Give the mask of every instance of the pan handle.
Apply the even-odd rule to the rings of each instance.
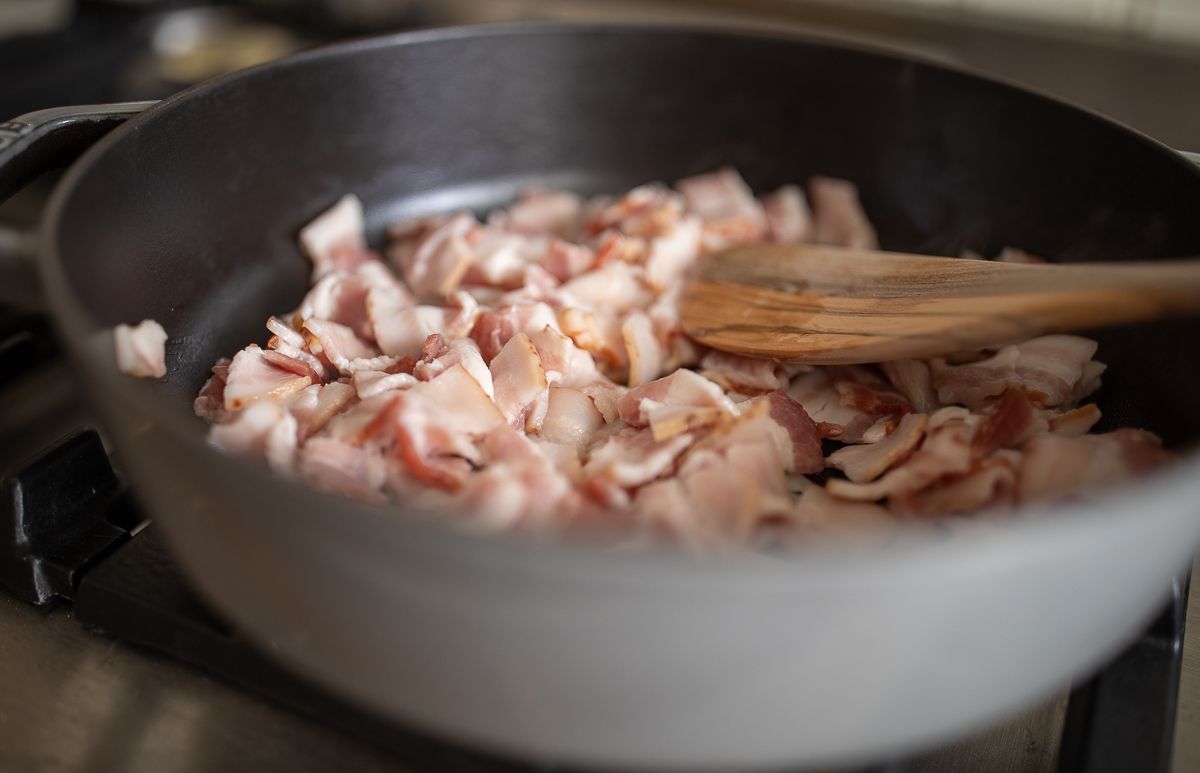
[[[153,105],[153,101],[51,108],[29,113],[0,124],[0,204],[42,173],[67,165],[98,139],[118,124]],[[0,225],[0,301],[22,306],[29,306],[39,296],[32,266],[35,240],[31,234]]]
[[[126,119],[145,110],[157,102],[143,101],[52,108],[29,113],[0,124],[0,202],[6,199],[41,173],[66,165],[101,136]]]

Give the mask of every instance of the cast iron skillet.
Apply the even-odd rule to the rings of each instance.
[[[443,736],[525,758],[580,764],[694,769],[856,761],[938,741],[1028,704],[1096,665],[1142,624],[1198,541],[1194,455],[1160,476],[1089,503],[1029,514],[1004,522],[913,530],[886,542],[818,544],[788,562],[744,556],[701,562],[670,554],[603,552],[585,545],[466,535],[434,519],[322,496],[209,449],[189,404],[213,360],[263,336],[266,315],[293,307],[305,289],[308,267],[293,245],[297,228],[348,190],[366,201],[372,235],[397,216],[499,203],[533,181],[597,193],[734,164],[759,191],[821,173],[855,180],[886,249],[953,254],[966,247],[988,255],[1009,243],[1064,260],[1164,258],[1200,254],[1200,173],[1179,154],[1100,117],[1018,88],[905,57],[807,40],[715,31],[630,27],[519,26],[410,33],[324,48],[207,83],[152,107],[104,137],[75,163],[56,192],[41,235],[40,271],[58,325],[134,484],[197,586],[215,606],[287,664],[354,700]],[[1195,322],[1106,331],[1099,356],[1111,365],[1099,396],[1107,425],[1147,426],[1183,450],[1200,435]],[[135,107],[45,121],[30,119],[4,125],[11,146],[0,152],[0,191],[56,153],[88,140]],[[168,330],[169,376],[157,383],[134,382],[115,373],[108,327],[151,317]]]

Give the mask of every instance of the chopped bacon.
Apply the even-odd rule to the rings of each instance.
[[[227,418],[227,413],[224,408],[224,392],[228,367],[231,361],[229,358],[220,358],[211,370],[212,375],[206,382],[193,402],[193,409],[196,415],[211,422],[221,422]]]
[[[490,362],[516,333],[520,332],[530,336],[548,326],[554,329],[559,329],[558,319],[552,308],[543,303],[519,303],[492,310],[483,311],[478,316],[477,321],[470,334],[478,345],[485,361]]]
[[[814,218],[813,239],[816,243],[850,248],[877,249],[879,245],[875,231],[862,209],[857,187],[848,181],[824,177],[814,177],[809,184],[808,190]]]
[[[621,328],[621,321],[616,315],[598,311],[590,312],[575,308],[566,308],[558,315],[562,332],[569,336],[576,345],[591,354],[596,362],[609,377],[620,378],[626,373],[629,363]]]
[[[385,307],[382,302],[376,306],[376,291],[372,290],[369,296],[377,343],[384,354],[394,357],[419,357],[425,340],[432,334],[446,332],[447,311],[441,307],[431,306],[407,306],[398,309]]]
[[[741,176],[732,167],[725,167],[715,172],[686,178],[677,182],[676,187],[684,197],[690,210],[705,220],[704,244],[707,249],[714,250],[741,243],[761,240],[766,233],[767,220],[762,208]]]
[[[145,378],[161,378],[166,375],[165,352],[166,332],[156,320],[148,319],[133,327],[122,324],[117,325],[113,330],[117,367],[121,372],[134,376]]]
[[[516,333],[491,361],[490,366],[496,404],[509,423],[523,419],[526,408],[548,387],[546,375],[536,348],[525,333]]]
[[[627,353],[629,364],[628,386],[634,387],[657,378],[663,369],[665,356],[662,345],[656,336],[650,319],[644,312],[637,311],[629,313],[622,325],[621,331]]]
[[[965,473],[970,469],[972,457],[970,445],[978,420],[962,409],[945,408],[930,416],[927,422],[925,438],[918,449],[902,464],[893,468],[875,481],[867,483],[857,483],[834,479],[829,481],[826,488],[830,494],[845,499],[864,501],[874,501],[885,498],[901,498],[923,489],[944,476]]]
[[[366,246],[363,207],[361,201],[355,195],[346,195],[302,229],[299,234],[300,245],[313,264],[313,281],[333,272],[351,270],[360,263],[371,258]]]
[[[475,257],[466,236],[478,224],[470,214],[460,213],[442,225],[423,240],[420,245],[402,265],[405,280],[408,286],[419,298],[431,300],[444,299],[459,285]]]
[[[413,366],[412,373],[417,379],[428,381],[458,363],[474,378],[489,397],[494,397],[493,381],[491,372],[474,340],[467,338],[452,339],[448,344],[442,334],[433,334],[424,342],[422,359]]]
[[[901,498],[898,505],[902,512],[925,517],[948,514],[960,514],[987,509],[1009,508],[1014,502],[1021,455],[1013,450],[996,452],[985,458],[974,460],[968,472],[951,476],[922,491],[913,493]]]
[[[602,267],[573,278],[562,286],[563,292],[577,304],[586,308],[601,309],[618,314],[632,309],[648,306],[651,297],[650,292],[640,280],[640,269],[623,262],[609,262]]]
[[[1133,430],[1089,436],[1101,413],[1095,405],[1078,405],[1099,386],[1105,366],[1094,359],[1096,343],[1076,336],[1045,336],[995,350],[867,365],[817,367],[711,351],[683,333],[679,310],[686,278],[700,254],[742,243],[765,241],[875,248],[878,240],[851,182],[814,177],[806,190],[789,184],[759,199],[734,169],[680,179],[675,190],[658,182],[586,202],[573,193],[532,189],[480,222],[467,212],[412,219],[387,228],[386,263],[366,245],[362,204],[348,195],[301,231],[301,247],[313,262],[313,283],[295,311],[268,319],[269,341],[218,363],[192,407],[212,425],[212,445],[264,458],[271,468],[327,491],[374,503],[400,499],[409,507],[451,510],[470,528],[599,534],[631,547],[665,542],[705,554],[735,544],[775,548],[799,544],[812,532],[855,531],[872,534],[896,519],[1003,510],[1034,499],[1072,497],[1150,469],[1170,458],[1153,435]],[[123,325],[114,333],[122,368],[159,375],[163,371],[162,330],[139,343]],[[1032,257],[1007,248],[998,259],[1025,262]],[[822,486],[804,476],[833,472]]]
[[[312,362],[296,357],[292,357],[275,350],[263,350],[262,356],[265,361],[278,368],[303,376],[308,376],[311,384],[319,384],[323,382],[323,374],[319,373]]]
[[[351,379],[352,388],[360,400],[365,400],[388,391],[411,388],[419,381],[413,375],[405,373],[390,373],[372,370],[358,370],[353,373]]]
[[[715,350],[704,354],[700,364],[703,375],[716,382],[726,389],[750,395],[761,394],[787,388],[789,380],[775,361],[761,358],[752,358]]]
[[[541,267],[551,275],[561,282],[565,282],[590,270],[596,263],[596,254],[586,246],[573,244],[556,238],[549,240],[544,257],[540,261]]]
[[[1056,434],[1041,434],[1027,443],[1019,474],[1018,499],[1023,502],[1057,499],[1075,494],[1086,495],[1152,469],[1170,460],[1171,455],[1163,449],[1157,437],[1145,431],[1125,428],[1106,434],[1074,437]]]
[[[1070,436],[1081,436],[1087,434],[1101,418],[1101,412],[1095,404],[1088,404],[1048,418],[1049,431],[1055,434]]]
[[[315,355],[325,357],[342,375],[350,375],[357,370],[385,370],[396,363],[396,358],[381,353],[359,339],[350,328],[335,322],[315,318],[304,321],[303,331],[310,351]]]
[[[961,365],[950,365],[940,358],[932,361],[932,382],[942,403],[967,405],[971,409],[979,408],[1011,387],[1024,389],[1036,404],[1047,407],[1066,405],[1081,397],[1077,392],[1086,381],[1088,388],[1094,388],[1103,366],[1098,363],[1090,365],[1097,346],[1093,340],[1069,335],[1051,335],[1004,347],[992,357]]]
[[[315,437],[305,442],[301,449],[297,466],[300,476],[316,489],[378,504],[386,502],[387,498],[382,489],[387,477],[387,467],[385,458],[379,450],[325,437]]]
[[[298,444],[297,421],[286,409],[277,403],[269,401],[261,401],[251,405],[239,413],[230,422],[212,425],[209,434],[209,443],[228,452],[258,456],[264,459],[272,471],[281,474],[290,474],[293,470],[295,454]]]
[[[584,475],[590,479],[604,479],[623,487],[633,487],[643,484],[664,474],[670,469],[681,452],[690,445],[693,439],[690,435],[680,435],[664,441],[656,441],[649,433],[627,430],[609,436],[590,452],[588,460],[584,466]]]
[[[273,365],[265,359],[263,350],[252,344],[235,356],[230,363],[224,390],[224,408],[228,411],[238,411],[259,400],[280,400],[312,384],[311,378]]]
[[[595,434],[605,423],[604,417],[597,408],[593,400],[581,391],[564,387],[552,387],[547,391],[548,397],[547,411],[539,429],[540,437],[552,443],[569,444],[582,448],[588,445]]]
[[[599,371],[593,358],[587,351],[579,347],[568,337],[561,332],[548,325],[541,330],[529,334],[529,338],[536,348],[544,368],[548,383],[571,387],[578,387],[596,383],[605,380]]]
[[[907,399],[875,372],[863,366],[833,366],[827,369],[834,387],[839,394],[842,405],[873,415],[891,415],[912,412],[914,409]]]
[[[890,468],[907,457],[923,439],[928,416],[922,414],[911,413],[903,416],[898,425],[885,439],[873,444],[846,446],[830,455],[828,460],[830,465],[843,471],[848,479],[855,483],[865,483],[876,479]]]
[[[582,211],[582,202],[579,196],[568,192],[537,190],[526,190],[517,201],[508,208],[506,224],[508,228],[525,233],[536,234],[549,232],[564,238],[570,238],[575,234]]]
[[[633,427],[648,427],[650,412],[661,406],[684,406],[704,408],[717,408],[731,416],[736,415],[737,409],[718,385],[693,371],[681,369],[669,375],[631,389],[618,401],[619,417]]]
[[[785,185],[775,192],[762,198],[762,206],[767,220],[769,240],[780,243],[800,243],[810,240],[813,228],[812,215],[802,189],[795,185]]]
[[[842,403],[841,396],[834,386],[827,368],[818,368],[806,373],[799,374],[788,387],[787,394],[802,405],[815,422],[826,427],[825,434],[844,443],[864,443],[864,434],[878,421],[878,417]]]
[[[932,413],[942,406],[932,385],[930,366],[926,361],[908,359],[886,362],[879,364],[882,370],[892,384],[912,405],[916,411],[923,413]]]
[[[1039,414],[1023,389],[1009,388],[1001,397],[992,408],[978,429],[972,442],[972,451],[978,455],[985,455],[997,449],[1016,448],[1034,435],[1046,431],[1048,424]]]
[[[1020,249],[1012,247],[1006,247],[993,259],[998,262],[1026,264],[1035,264],[1046,263],[1045,259]]]
[[[676,285],[698,256],[701,248],[702,224],[699,218],[685,216],[670,231],[651,240],[645,263],[645,280],[655,291],[660,293]]]

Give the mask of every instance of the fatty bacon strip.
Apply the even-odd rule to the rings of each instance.
[[[703,252],[761,240],[875,247],[876,237],[851,182],[820,178],[757,198],[735,170],[727,168],[667,185],[644,185],[616,198],[582,199],[568,192],[532,190],[482,222],[466,211],[397,223],[389,229],[385,257],[368,249],[359,199],[347,195],[300,232],[300,244],[313,263],[313,286],[294,312],[268,319],[269,339],[219,361],[194,405],[213,425],[209,439],[222,450],[259,455],[275,472],[298,478],[319,489],[377,503],[400,501],[438,508],[486,529],[526,528],[542,532],[606,528],[638,540],[668,540],[699,550],[754,541],[765,530],[857,529],[894,520],[1009,507],[1035,499],[1060,498],[1140,473],[1167,458],[1155,437],[1136,429],[1089,435],[1101,412],[1083,399],[1097,388],[1104,366],[1094,361],[1096,343],[1074,336],[1049,336],[966,357],[831,368],[800,367],[705,350],[682,333],[675,303],[684,273]],[[832,468],[824,487],[802,478]]]

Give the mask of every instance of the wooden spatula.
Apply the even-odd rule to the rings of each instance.
[[[682,295],[680,308],[684,331],[707,346],[739,354],[819,364],[845,364],[928,357],[1009,343],[1052,332],[1066,332],[1169,315],[1200,312],[1200,259],[1131,263],[1020,264],[815,246],[761,244],[737,248],[705,257]]]

